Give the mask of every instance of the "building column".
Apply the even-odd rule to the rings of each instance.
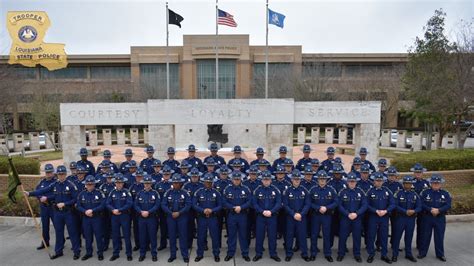
[[[334,128],[332,127],[326,127],[325,130],[325,143],[328,144],[333,144],[334,136]]]
[[[298,127],[297,136],[297,143],[300,144],[304,144],[306,140],[306,127]]]
[[[338,144],[347,144],[347,139],[348,131],[347,127],[341,127],[339,128],[338,129]]]
[[[89,146],[98,146],[98,134],[97,129],[93,129],[89,130]]]
[[[103,129],[102,131],[103,145],[106,146],[111,146],[112,144],[112,134],[111,129]]]
[[[380,123],[375,124],[356,124],[354,129],[356,138],[355,145],[355,151],[359,151],[361,147],[367,148],[368,152],[367,159],[374,163],[378,160],[379,150],[379,144],[378,146],[380,131]]]
[[[70,162],[79,160],[79,155],[78,153],[81,148],[86,146],[86,134],[84,126],[69,126],[63,125],[61,128],[61,143],[63,154],[64,165],[69,165]]]
[[[390,147],[391,145],[391,130],[389,129],[383,129],[381,133],[381,146],[384,147]]]
[[[138,128],[131,128],[130,131],[130,144],[133,145],[138,145],[139,143],[139,132]]]
[[[288,125],[284,124],[269,124],[267,126],[266,143],[267,147],[267,152],[266,159],[272,162],[279,157],[279,146],[286,146],[288,149],[287,157],[292,159],[293,152],[292,154],[293,148],[293,124]]]
[[[125,134],[125,129],[121,128],[120,128],[116,130],[117,141],[117,145],[125,145],[126,141]]]
[[[320,136],[320,127],[312,127],[311,130],[311,143],[314,144],[319,144]]]
[[[411,142],[412,146],[412,150],[414,151],[418,151],[422,150],[423,145],[422,144],[423,136],[423,132],[419,131],[416,131],[412,133],[412,140]]]
[[[175,131],[173,125],[148,125],[148,132],[149,144],[155,148],[155,158],[160,158],[158,159],[162,160],[168,159],[166,153],[168,147],[175,147]]]
[[[397,138],[396,147],[399,148],[406,148],[407,138],[407,131],[405,130],[398,130],[397,134]]]
[[[30,151],[39,150],[40,148],[39,137],[39,133],[37,132],[29,132],[28,135],[29,135],[30,145]]]

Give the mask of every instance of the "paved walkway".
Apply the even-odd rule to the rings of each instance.
[[[72,260],[72,253],[70,249],[70,241],[67,242],[65,250],[65,256],[53,261],[49,259],[45,251],[37,251],[36,247],[39,243],[37,231],[34,227],[14,226],[0,226],[0,265],[4,266],[41,265],[131,265],[185,265],[179,255],[177,260],[170,264],[166,262],[169,255],[169,250],[160,251],[158,254],[158,264],[152,262],[149,254],[144,262],[138,263],[138,253],[134,252],[134,261],[128,262],[123,254],[120,259],[113,262],[108,261],[111,255],[111,250],[107,251],[103,262],[99,262],[95,253],[93,258],[85,262]],[[444,263],[437,260],[434,254],[434,248],[432,245],[428,256],[424,259],[415,264],[404,259],[403,252],[400,256],[399,261],[393,265],[474,265],[474,256],[472,252],[474,245],[474,223],[449,223],[445,243],[445,250],[448,261]],[[224,263],[225,249],[221,249],[221,263],[215,263],[211,254],[211,251],[207,251],[203,260],[198,263],[194,263],[195,253],[194,249],[191,253],[191,261],[189,265],[203,266],[222,265],[234,266],[239,265],[330,265],[351,265],[358,264],[353,260],[352,255],[347,255],[343,262],[337,262],[329,263],[319,254],[315,262],[306,262],[301,259],[298,253],[294,255],[293,260],[289,263],[283,262],[277,263],[270,259],[267,252],[264,253],[264,258],[256,263],[249,263],[244,261],[239,254],[235,259]],[[283,260],[284,254],[281,240],[278,244],[279,250],[279,255]],[[379,260],[378,254],[375,261],[372,265],[387,265]],[[250,251],[251,258],[255,255],[253,241]],[[364,260],[368,257],[364,249],[362,255]],[[351,240],[348,240],[348,247],[351,252]],[[322,244],[320,238],[319,243],[320,248]],[[224,238],[223,246],[226,246]],[[333,249],[333,253],[337,252]]]

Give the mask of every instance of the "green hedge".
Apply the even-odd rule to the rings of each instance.
[[[391,162],[391,164],[397,167],[400,172],[405,172],[410,171],[410,169],[416,162],[420,163],[429,171],[455,170],[468,169],[474,169],[474,149],[457,150],[453,149],[448,150],[441,149],[437,150],[416,152],[405,154],[398,154]]]
[[[13,156],[13,162],[18,173],[21,174],[40,174],[40,163],[37,159],[20,157],[19,156],[15,156],[14,158]],[[0,174],[8,174],[9,167],[8,158],[5,156],[0,156]]]

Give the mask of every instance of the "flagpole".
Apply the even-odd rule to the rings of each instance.
[[[216,36],[215,40],[216,64],[216,79],[215,83],[216,87],[215,86],[216,94],[216,99],[218,99],[219,98],[218,93],[219,89],[218,68],[218,54],[219,56],[218,49],[218,0],[216,0]]]
[[[268,0],[266,0],[266,40],[265,59],[265,98],[268,98],[268,25],[269,17],[268,4]]]
[[[25,194],[26,191],[25,190],[23,184],[20,184],[20,187],[22,191],[23,196],[26,202],[30,212],[36,228],[37,230],[37,231],[41,237],[42,244],[44,245],[45,249],[51,259],[51,254],[50,254],[48,245],[47,245],[45,240],[42,234],[42,232],[34,214],[33,211],[32,207],[26,195]],[[49,219],[48,222],[49,224]]]
[[[168,28],[169,22],[169,15],[168,2],[166,2],[166,77],[167,99],[170,99],[170,91],[169,72],[169,32]]]

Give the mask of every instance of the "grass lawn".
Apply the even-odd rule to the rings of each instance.
[[[63,157],[62,151],[52,151],[50,152],[46,152],[38,154],[39,156],[40,154],[39,160],[42,161],[46,161],[62,159]]]

